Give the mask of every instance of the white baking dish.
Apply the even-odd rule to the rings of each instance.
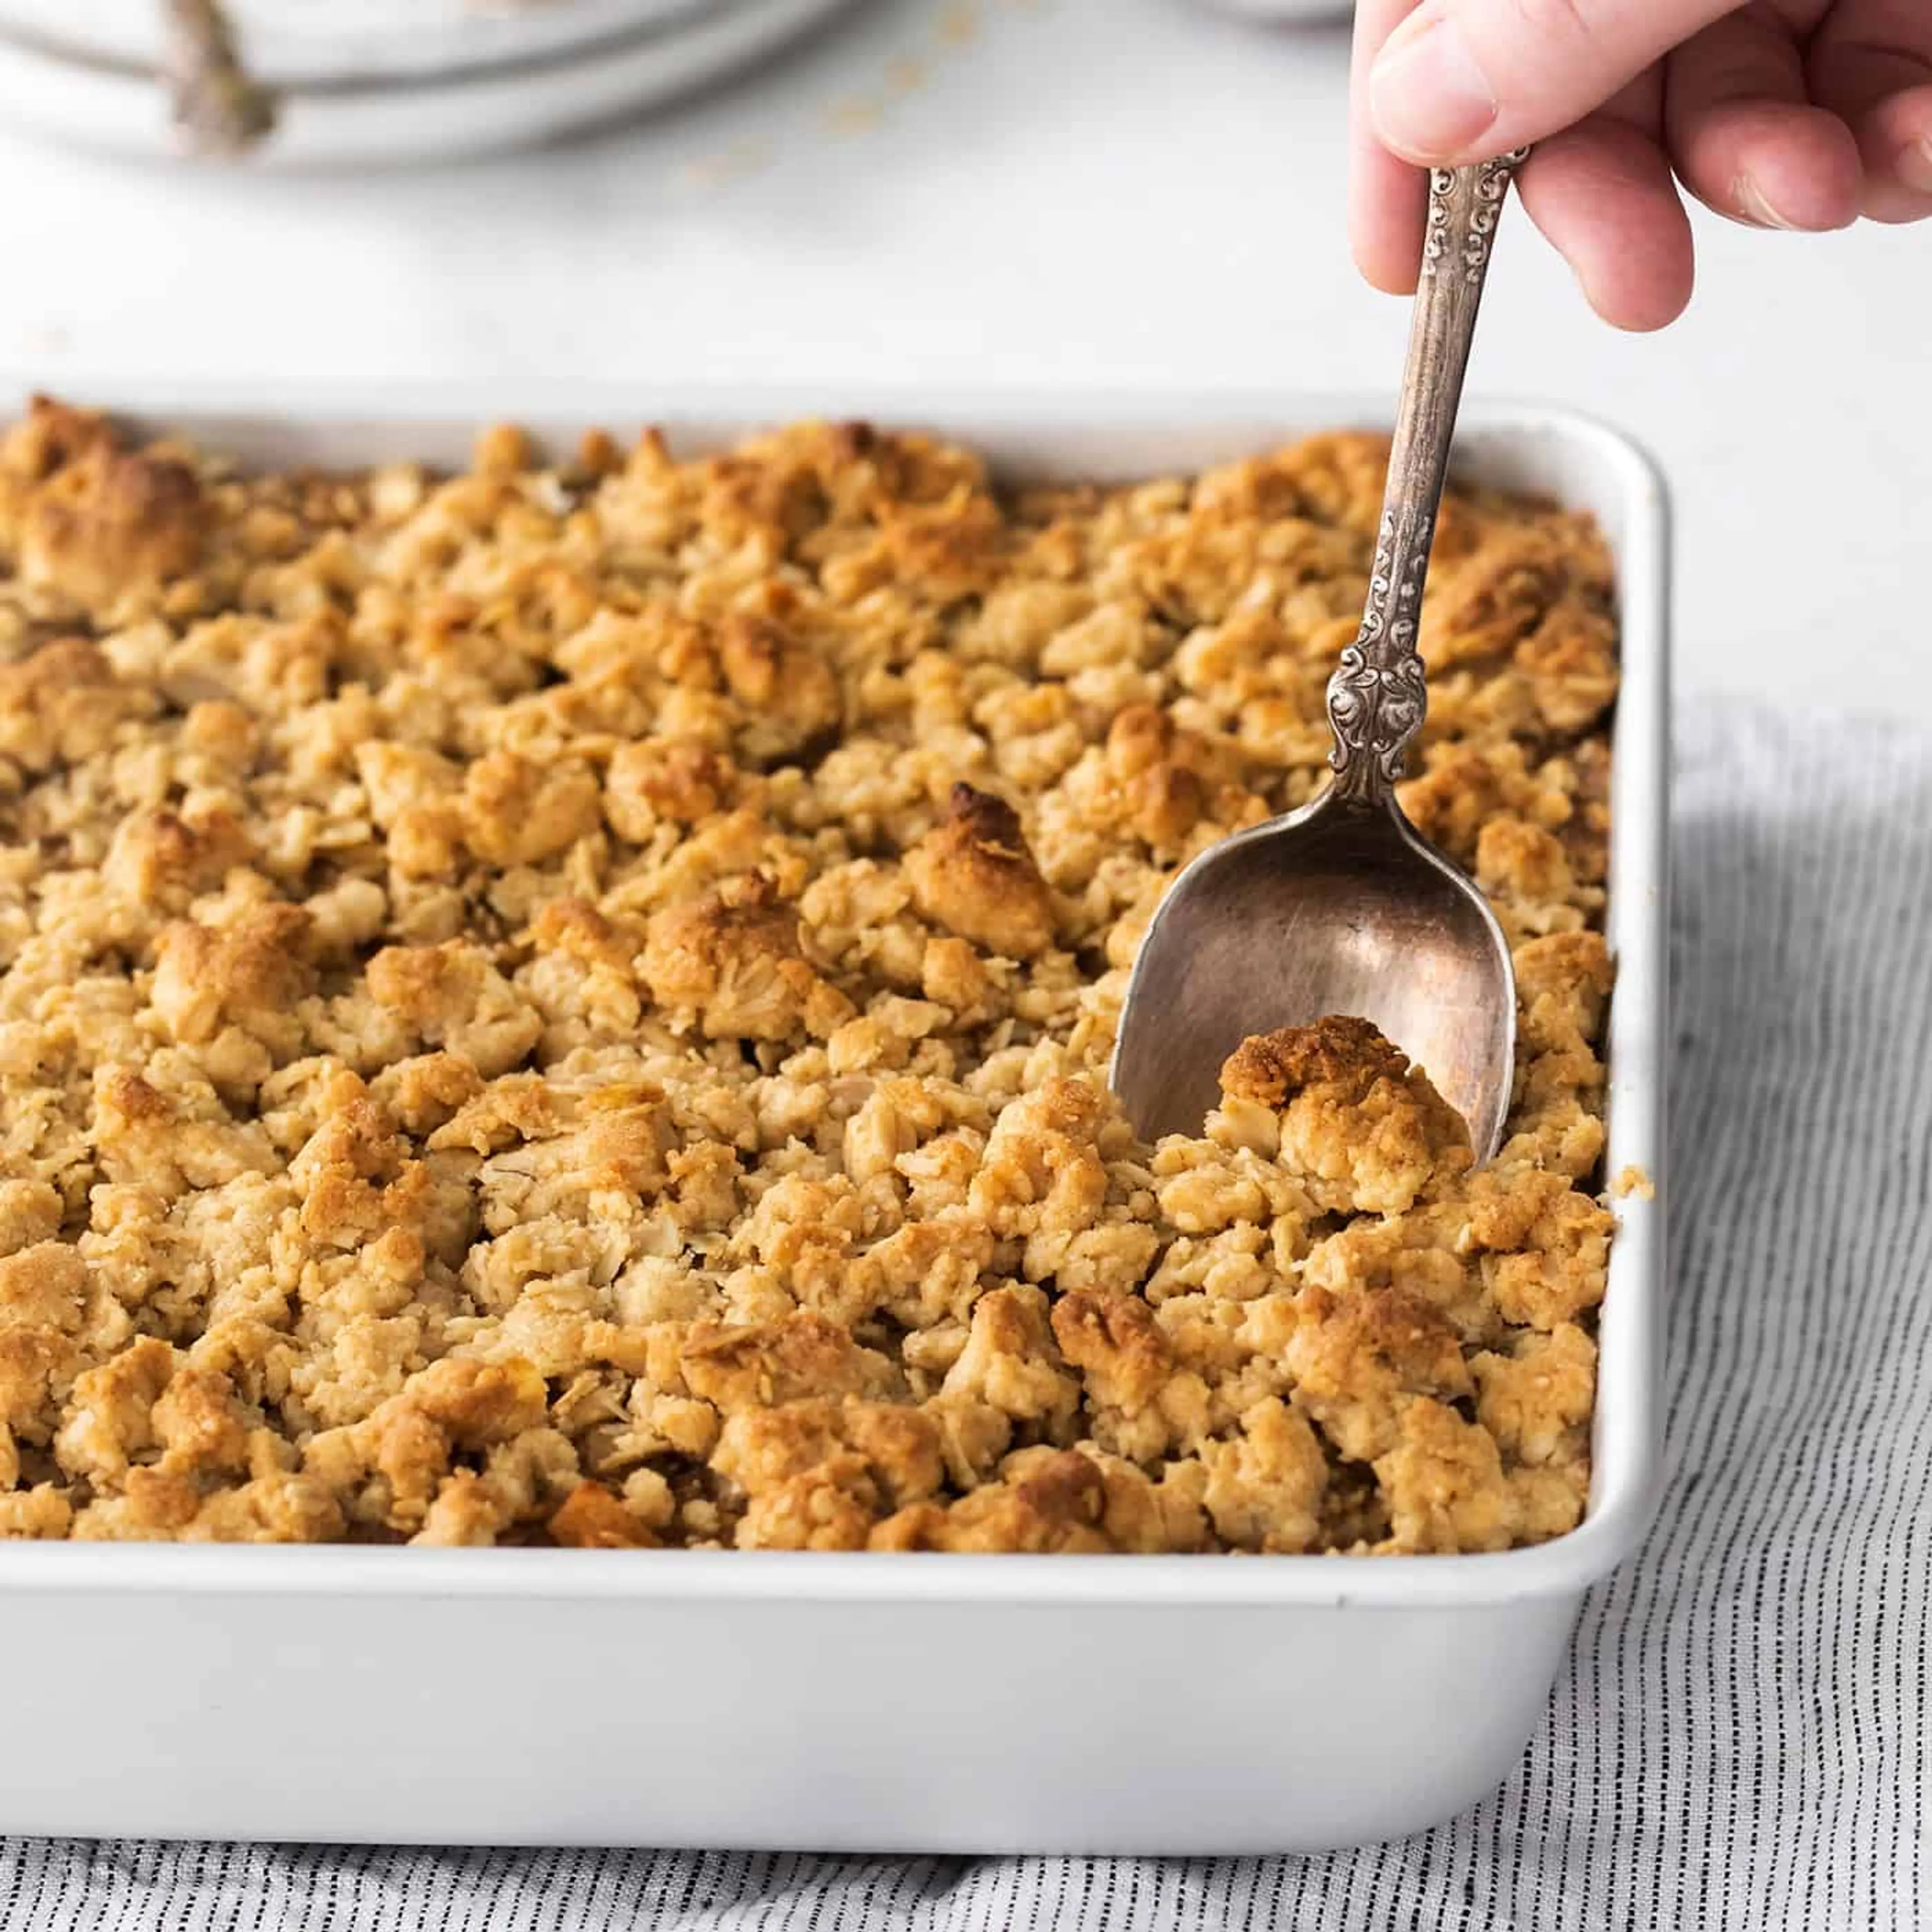
[[[1660,1442],[1655,1358],[1663,1270],[1666,734],[1666,508],[1656,475],[1629,443],[1594,424],[1541,410],[1471,409],[1460,449],[1466,472],[1550,494],[1596,513],[1621,563],[1625,676],[1616,728],[1610,934],[1620,970],[1610,1021],[1610,1172],[1638,1164],[1659,1182],[1657,1199],[1625,1201],[1603,1316],[1594,1486],[1586,1521],[1557,1542],[1495,1556],[1402,1558],[964,1556],[0,1544],[0,1654],[8,1664],[0,1832],[422,1842],[572,1842],[886,1850],[1220,1853],[1326,1848],[1404,1834],[1466,1808],[1508,1774],[1542,1714],[1584,1591],[1632,1551],[1650,1518]],[[172,395],[119,398],[144,418],[260,460],[358,461],[403,454],[459,459],[474,422],[512,411],[548,435],[656,421],[688,448],[798,413],[836,413],[934,428],[972,441],[1010,472],[1124,478],[1197,466],[1382,412],[1347,398],[943,400],[851,393],[716,399],[635,392],[376,400],[289,409]]]

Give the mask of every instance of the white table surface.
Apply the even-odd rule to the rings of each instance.
[[[844,383],[1390,387],[1400,364],[1405,309],[1360,286],[1346,261],[1341,208],[1343,34],[1254,29],[1174,0],[870,0],[844,23],[748,81],[641,124],[535,155],[406,176],[282,178],[85,159],[0,134],[7,267],[0,310],[0,367],[81,400],[94,385],[172,380],[485,385],[508,397],[543,378]],[[1660,338],[1618,337],[1591,317],[1562,266],[1513,214],[1498,257],[1473,381],[1481,391],[1582,406],[1627,427],[1666,466],[1678,507],[1680,689],[1700,697],[1756,688],[1786,703],[1932,716],[1932,631],[1922,613],[1932,547],[1932,230],[1864,230],[1822,239],[1760,236],[1700,220],[1704,280],[1690,316]]]

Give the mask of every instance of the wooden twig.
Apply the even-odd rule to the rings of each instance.
[[[174,122],[193,152],[224,158],[244,154],[264,139],[275,124],[274,96],[250,80],[244,68],[219,0],[163,0],[166,28],[166,76],[172,97]]]

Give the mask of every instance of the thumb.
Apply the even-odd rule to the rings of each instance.
[[[1568,128],[1600,106],[1672,48],[1737,7],[1739,0],[1424,0],[1383,45],[1370,75],[1369,100],[1374,129],[1384,146],[1406,160],[1424,164],[1454,165],[1502,153]]]

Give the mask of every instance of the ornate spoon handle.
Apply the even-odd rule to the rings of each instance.
[[[1328,688],[1328,709],[1335,743],[1330,757],[1336,795],[1374,804],[1387,801],[1403,772],[1406,750],[1426,714],[1426,679],[1416,644],[1419,611],[1456,416],[1496,229],[1510,180],[1527,149],[1473,166],[1432,172],[1424,257],[1393,442],[1384,508],[1368,600],[1358,640],[1346,650]]]

